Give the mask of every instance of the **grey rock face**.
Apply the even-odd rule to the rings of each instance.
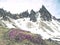
[[[48,11],[43,5],[42,7],[39,11],[41,15],[41,18],[43,18],[43,20],[47,21],[51,21],[52,20],[52,16],[51,15]]]
[[[20,13],[19,17],[22,18],[29,17],[29,15],[28,10],[22,13]]]
[[[18,19],[17,16],[17,14],[11,14],[11,13],[6,11],[6,10],[0,8],[0,17],[3,17],[3,20],[7,20],[8,19],[7,16],[13,19]]]
[[[54,16],[51,17],[55,20],[56,20],[58,19]]]
[[[30,14],[29,18],[30,16],[30,21],[36,22],[37,21],[36,16],[35,18],[36,12],[33,10],[31,10]]]

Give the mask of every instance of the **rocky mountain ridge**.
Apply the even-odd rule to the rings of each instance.
[[[23,12],[19,14],[13,14],[9,12],[8,12],[5,10],[1,8],[0,9],[0,18],[1,16],[4,20],[8,20],[8,16],[9,17],[13,19],[26,18],[28,18],[29,16],[30,20],[33,20],[31,21],[36,22],[37,21],[36,17],[37,11],[36,13],[33,9],[30,11],[30,15],[28,11],[28,10]],[[53,16],[49,13],[49,12],[45,7],[43,4],[41,9],[40,7],[40,10],[38,12],[42,15],[39,17],[43,19],[41,20],[50,21],[51,21]]]

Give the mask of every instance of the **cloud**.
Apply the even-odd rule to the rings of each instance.
[[[9,11],[9,9],[12,13],[16,13],[19,12],[17,13],[24,11],[28,9],[29,10],[34,9],[35,11],[39,9],[40,8],[42,3],[35,0],[34,1],[32,0],[7,0],[7,2],[2,3],[4,2],[0,3],[1,6],[0,7],[1,7]]]
[[[0,2],[6,2],[8,0],[0,0]]]

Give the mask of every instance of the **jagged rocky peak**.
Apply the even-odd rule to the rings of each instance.
[[[36,12],[32,9],[30,12],[30,14],[36,14]]]
[[[9,12],[8,12],[2,8],[0,8],[0,17],[4,17],[1,19],[6,20],[8,20],[8,16],[9,17],[13,19],[18,19],[17,16],[17,14],[13,14]]]
[[[6,14],[7,12],[2,8],[0,8],[0,17],[3,17],[4,20],[8,18],[6,18]]]
[[[40,12],[42,20],[49,21],[53,20],[52,19],[52,16],[49,12],[45,7],[43,4],[41,9],[40,7],[39,13]]]
[[[0,11],[4,11],[3,8],[0,8]]]
[[[20,18],[29,17],[29,13],[28,10],[25,11],[19,14],[19,16]]]
[[[56,20],[58,19],[54,16],[51,17],[55,20]]]
[[[30,19],[30,21],[36,22],[37,21],[36,16],[36,12],[32,9],[30,13],[30,17],[29,15]]]
[[[25,11],[19,14],[13,14],[9,12],[8,12],[2,8],[0,8],[0,17],[3,17],[4,21],[5,20],[9,19],[6,17],[9,17],[13,19],[24,18],[25,18],[29,17],[30,19],[30,21],[36,22],[37,21],[37,17],[36,16],[37,12],[36,12],[32,9],[29,14],[28,10]],[[40,7],[40,11],[39,9],[38,14],[39,12],[38,16],[40,13],[40,16],[39,16],[42,20],[47,21],[51,21],[52,20],[52,16],[54,18],[49,12],[45,7],[43,4],[41,9]]]
[[[1,9],[0,7],[0,17],[4,16],[5,12],[2,7]]]

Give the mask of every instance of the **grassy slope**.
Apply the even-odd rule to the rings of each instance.
[[[10,41],[10,40],[4,39],[3,35],[5,34],[5,32],[7,32],[9,30],[6,28],[0,26],[0,45],[37,45],[37,44],[35,44],[27,40],[24,40],[23,42],[14,42],[14,41]],[[45,40],[46,43],[47,43],[47,45],[59,45],[52,41],[52,42]],[[38,45],[40,45],[38,44]]]
[[[0,27],[0,45],[6,45],[6,42],[3,38],[4,33],[8,31],[8,29],[1,26]]]

